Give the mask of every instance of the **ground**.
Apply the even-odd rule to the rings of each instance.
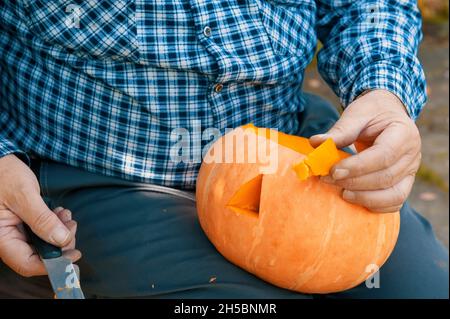
[[[420,49],[420,58],[424,67],[427,78],[429,99],[417,122],[422,138],[422,148],[423,158],[421,168],[417,176],[416,181],[409,199],[411,205],[430,221],[438,237],[448,249],[449,245],[449,127],[449,58],[448,25],[437,27],[429,26],[425,28],[425,37]],[[304,90],[321,95],[329,99],[337,108],[340,102],[320,77],[314,63],[307,69]]]

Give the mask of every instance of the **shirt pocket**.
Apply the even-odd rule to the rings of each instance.
[[[261,21],[272,44],[273,49],[276,54],[288,56],[301,56],[310,55],[310,52],[316,44],[315,25],[315,20],[316,8],[315,1],[311,0],[255,0],[259,7]]]
[[[27,19],[26,23],[31,34],[41,39],[46,43],[60,46],[77,55],[101,58],[109,58],[137,60],[139,49],[135,19],[135,2],[128,0],[109,1],[105,0],[25,0],[24,10]]]

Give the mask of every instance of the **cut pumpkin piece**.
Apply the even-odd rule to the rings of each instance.
[[[342,158],[335,144],[332,139],[328,139],[320,145],[310,153],[307,156],[303,161],[299,163],[294,165],[293,168],[300,180],[305,180],[311,176],[324,176],[328,175],[332,166],[341,160]]]
[[[292,168],[294,169],[296,173],[298,178],[303,181],[304,180],[305,180],[311,176],[311,173],[309,167],[303,162],[301,162],[297,164]]]
[[[329,138],[315,149],[314,151],[310,153],[304,161],[311,171],[314,176],[324,176],[328,175],[330,170],[334,164],[340,160],[340,156],[335,144],[331,138]]]
[[[261,174],[242,185],[232,197],[226,206],[231,209],[235,212],[240,214],[243,213],[250,214],[256,217],[259,213],[260,200],[263,175]]]

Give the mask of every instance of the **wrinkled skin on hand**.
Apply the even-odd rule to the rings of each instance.
[[[355,155],[345,159],[336,164],[330,171],[330,175],[323,178],[324,182],[341,186],[344,190],[343,198],[349,202],[361,205],[375,212],[382,212],[386,213],[398,211],[406,200],[412,188],[421,160],[421,138],[417,127],[414,122],[409,116],[402,102],[392,93],[382,90],[375,90],[362,95],[347,107],[338,121],[327,133],[311,137],[310,141],[313,146],[317,146],[328,138],[332,138],[339,148],[349,146],[358,141],[369,147]]]
[[[24,222],[29,225],[33,232],[46,241],[62,248],[63,254],[74,262],[81,258],[81,253],[75,247],[76,222],[72,220],[72,215],[69,210],[59,207],[51,211],[46,205],[40,195],[39,183],[30,168],[14,155],[8,155],[0,158],[0,257],[3,262],[20,275],[27,277],[47,274],[45,268],[41,260],[27,240],[23,227]]]

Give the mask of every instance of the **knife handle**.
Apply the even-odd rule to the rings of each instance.
[[[61,248],[58,247],[46,242],[39,237],[33,232],[29,226],[24,223],[24,227],[31,243],[34,247],[41,258],[42,259],[53,259],[62,256],[62,252]]]

